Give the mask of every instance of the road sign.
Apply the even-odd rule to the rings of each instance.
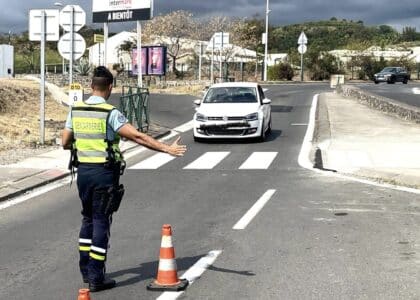
[[[61,56],[66,59],[69,60],[71,59],[71,34],[69,33],[65,33],[60,39],[58,45],[58,49]],[[79,34],[74,32],[73,37],[73,59],[76,60],[83,56],[84,53],[86,49],[86,43],[83,37]]]
[[[75,102],[84,100],[83,99],[83,89],[80,83],[73,83],[70,85],[69,94],[69,100],[68,105],[74,105]]]
[[[94,34],[94,43],[103,43],[104,41],[104,35],[96,34]]]
[[[73,15],[73,31],[76,32],[80,30],[86,23],[86,14],[84,10],[78,5],[67,5],[61,10],[60,15],[60,24],[65,31],[70,32],[71,30],[71,19]]]
[[[111,1],[97,0],[93,0],[92,4],[93,20],[94,23],[100,23],[121,22],[132,21],[149,20],[152,15],[152,0],[115,0]]]
[[[300,45],[307,44],[308,42],[308,40],[304,32],[302,31],[298,39],[298,44]]]
[[[59,11],[52,9],[46,9],[44,10],[40,9],[35,10],[30,10],[29,17],[29,41],[41,41],[41,36],[42,14],[45,10],[46,18],[46,24],[45,28],[46,34],[46,41],[59,41]]]
[[[264,46],[267,40],[265,31],[263,34],[262,32],[262,44],[264,44]]]
[[[230,34],[227,32],[218,32],[214,34],[210,43],[211,47],[213,44],[213,39],[214,41],[214,47],[217,48],[221,48],[226,46],[229,44],[229,40]]]
[[[307,49],[307,46],[304,44],[300,44],[298,47],[298,51],[301,55],[302,54],[306,53]]]

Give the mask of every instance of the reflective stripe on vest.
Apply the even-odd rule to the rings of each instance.
[[[115,107],[106,103],[98,104],[87,104],[79,100],[72,108],[72,121],[74,138],[75,138],[74,146],[77,150],[78,161],[81,163],[105,163],[108,159],[109,155],[107,151],[108,146],[107,137],[107,122],[109,114]],[[114,151],[116,160],[120,161],[122,158],[120,154],[119,143],[120,139],[119,135],[115,132],[115,138],[112,142],[112,147]]]

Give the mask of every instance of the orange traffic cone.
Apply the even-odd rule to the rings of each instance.
[[[88,289],[79,289],[79,293],[78,298],[77,300],[90,300],[90,290]]]
[[[175,251],[172,242],[172,234],[171,225],[165,224],[162,228],[162,238],[160,252],[158,271],[157,279],[155,280],[147,286],[147,290],[160,291],[180,291],[185,289],[188,285],[188,280],[184,279],[179,279],[177,273],[177,267],[175,259]]]

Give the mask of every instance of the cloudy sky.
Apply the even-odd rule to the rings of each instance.
[[[420,0],[414,0],[323,0],[270,0],[270,23],[277,25],[293,24],[308,21],[329,19],[333,17],[351,20],[361,20],[368,25],[378,25],[385,24],[390,25],[399,30],[405,26],[416,27],[420,33]],[[215,15],[225,15],[245,17],[251,17],[256,14],[265,16],[266,0],[160,0],[155,0],[155,14],[163,14],[175,10],[187,10],[193,12],[196,17],[203,17]],[[28,13],[29,9],[54,8],[54,2],[59,0],[0,0],[1,7],[0,14],[0,32],[7,33],[10,29],[14,34],[28,29]],[[91,13],[92,0],[61,0],[62,4],[79,4],[87,13],[87,23],[91,23],[92,18]],[[123,25],[115,25],[115,23],[110,26],[110,31],[116,31],[124,29],[131,29],[135,27],[135,23],[131,22]]]

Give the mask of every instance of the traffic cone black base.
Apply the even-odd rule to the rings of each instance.
[[[161,285],[154,282],[153,282],[148,285],[147,284],[147,289],[153,291],[181,291],[185,290],[189,283],[187,279],[179,279],[180,282],[178,284],[174,285]]]

